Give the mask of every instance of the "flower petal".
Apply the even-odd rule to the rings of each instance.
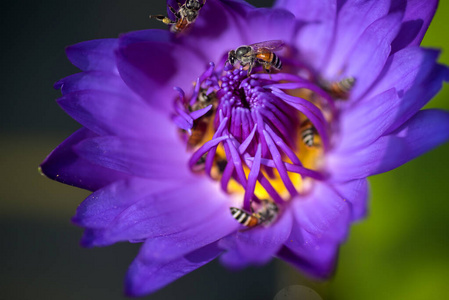
[[[170,241],[170,237],[164,241],[162,237],[174,234],[174,240],[182,241],[184,237],[182,233],[187,232],[185,236],[189,237],[188,233],[204,230],[205,234],[204,240],[211,237],[217,238],[214,234],[204,228],[203,224],[208,224],[209,220],[213,220],[216,214],[222,221],[223,211],[229,212],[228,221],[230,218],[228,198],[215,185],[211,185],[209,179],[205,178],[201,180],[197,176],[181,181],[173,181],[172,188],[159,192],[153,193],[151,189],[143,188],[141,194],[130,200],[130,205],[123,210],[119,209],[112,212],[117,214],[105,228],[87,230],[82,242],[83,246],[105,246],[120,241],[140,241],[161,236],[161,246],[165,242]],[[96,200],[104,203],[109,201],[107,194]],[[112,200],[120,202],[128,200],[121,200],[127,195],[125,193]],[[201,244],[202,240],[199,236],[196,245]],[[225,222],[224,231],[229,230]],[[106,215],[108,221],[113,216]],[[183,250],[178,249],[179,253]]]
[[[414,47],[409,47],[393,54],[387,61],[383,70],[376,83],[367,96],[368,98],[381,93],[394,87],[398,92],[403,93],[409,90],[414,86],[424,83],[431,75],[436,68],[439,51],[431,49],[424,49],[416,46]]]
[[[132,40],[125,35],[120,38],[120,45],[117,53],[117,63],[120,74],[124,82],[134,91],[153,107],[161,109],[166,112],[170,111],[172,107],[172,99],[176,98],[176,93],[173,89],[174,86],[178,86],[184,90],[189,91],[193,88],[192,81],[202,74],[207,67],[207,62],[201,59],[199,55],[187,47],[160,39],[160,32],[155,30],[142,31],[142,39],[147,37],[147,40],[141,41],[136,38],[134,32]],[[149,39],[154,35],[154,40]]]
[[[48,155],[48,156],[40,166],[42,173],[52,179],[66,184],[93,191],[101,188],[112,182],[129,177],[126,174],[105,168],[91,163],[77,155],[73,150],[74,146],[83,140],[97,136],[97,135],[85,128],[82,128],[69,137]]]
[[[303,246],[301,248],[287,247],[285,246],[278,252],[277,257],[293,265],[301,271],[305,272],[310,276],[320,279],[325,279],[331,277],[336,267],[338,255],[339,245],[325,240],[321,240],[317,241],[311,238],[311,242],[304,242]],[[307,241],[307,232],[305,239]],[[296,252],[292,249],[298,250]]]
[[[133,97],[137,99],[138,96],[131,91],[124,83],[118,74],[102,71],[88,71],[79,73],[69,76],[58,81],[55,85],[55,89],[61,89],[62,95],[66,95],[71,93],[80,91],[93,90],[109,92],[114,93],[127,97]]]
[[[351,99],[357,99],[364,94],[373,83],[382,70],[387,60],[391,50],[391,43],[396,36],[399,30],[402,17],[401,13],[394,13],[380,19],[371,24],[357,41],[350,54],[346,58],[342,71],[342,77],[356,77],[356,83],[351,93]]]
[[[351,203],[351,220],[354,221],[360,220],[366,216],[369,196],[369,184],[367,178],[335,184],[333,186],[343,199],[345,199]]]
[[[381,173],[391,170],[419,156],[445,142],[449,139],[449,113],[438,110],[424,110],[419,112],[407,122],[390,134],[380,138],[369,146],[362,149],[356,152],[338,153],[328,153],[327,165],[333,180],[340,181],[362,178]]]
[[[244,1],[230,1],[208,0],[206,5],[202,8],[198,17],[194,25],[189,28],[188,38],[180,40],[183,44],[194,50],[194,52],[200,55],[204,61],[218,62],[222,60],[224,55],[229,51],[236,48],[241,45],[248,43],[247,39],[251,37],[253,28],[246,26],[246,14],[254,9],[253,7]]]
[[[259,8],[250,11],[247,16],[248,28],[251,28],[251,34],[248,38],[247,43],[251,44],[271,40],[281,40],[288,44],[290,44],[292,40],[295,29],[295,23],[296,21],[294,15],[289,11],[281,9],[276,9]]]
[[[278,0],[274,6],[277,8],[287,9],[294,14],[300,26],[296,40],[296,46],[299,50],[302,61],[311,64],[316,69],[320,69],[324,63],[327,57],[329,48],[332,42],[334,33],[337,10],[337,0],[320,0],[308,1],[304,0],[300,1],[294,0]]]
[[[177,279],[191,272],[216,258],[222,251],[214,243],[192,252],[184,256],[168,262],[151,261],[143,260],[144,255],[140,254],[131,264],[127,274],[126,283],[126,289],[125,293],[129,296],[142,296],[155,291],[167,285]]]
[[[376,140],[381,136],[394,124],[397,117],[397,112],[400,108],[402,102],[396,90],[393,88],[372,98],[358,102],[355,106],[343,111],[341,117],[340,132],[337,145],[332,151],[354,151],[354,149],[361,148],[370,144]]]
[[[191,177],[187,164],[189,156],[182,145],[177,139],[153,138],[150,140],[142,140],[109,136],[88,139],[80,143],[76,146],[76,150],[79,155],[85,159],[93,163],[101,166],[133,175],[149,178],[181,179]]]
[[[93,40],[79,43],[66,48],[66,53],[68,58],[72,63],[74,65],[84,71],[95,70],[99,70],[113,72],[117,72],[115,61],[114,51],[118,45],[118,39],[101,39],[99,40]]]
[[[232,233],[239,227],[239,223],[232,217],[229,211],[229,204],[223,201],[222,206],[215,211],[210,213],[206,213],[195,220],[191,226],[182,231],[173,233],[168,235],[159,235],[145,241],[141,249],[142,260],[149,262],[154,261],[169,261],[180,257],[188,253],[220,239]]]
[[[146,179],[133,177],[125,180],[120,180],[98,190],[85,199],[79,206],[75,215],[71,220],[76,224],[83,227],[87,227],[95,229],[107,228],[114,220],[118,215],[140,200],[151,195],[155,195],[169,191],[178,185],[182,186],[189,183],[181,182],[177,183],[174,181],[155,179]]]
[[[107,134],[126,136],[145,138],[149,138],[155,135],[163,136],[167,134],[170,138],[176,131],[169,118],[153,110],[147,105],[139,99],[132,96],[126,97],[116,93],[94,90],[85,90],[68,94],[58,99],[58,103],[70,116],[83,125],[94,132],[101,135],[109,135]],[[158,124],[157,128],[154,124]]]
[[[392,9],[398,8],[399,9],[405,9],[405,13],[400,32],[392,44],[392,54],[408,46],[419,45],[435,13],[438,4],[438,0],[429,0],[425,1],[417,0],[392,0]]]
[[[261,265],[267,263],[279,250],[287,239],[289,237],[292,225],[292,217],[289,211],[287,210],[282,212],[279,220],[267,227],[261,226],[247,230],[239,231],[235,234],[227,237],[219,242],[219,245],[228,250],[220,257],[220,261],[228,267],[234,269],[239,269],[251,265]]]
[[[329,62],[326,69],[322,71],[324,76],[332,78],[342,70],[345,60],[351,55],[350,51],[356,44],[361,36],[370,24],[387,15],[390,7],[390,0],[363,1],[347,0],[339,11],[334,39],[334,44],[329,58]]]
[[[326,239],[338,242],[345,240],[349,230],[351,211],[349,202],[326,184],[321,182],[315,182],[312,190],[310,194],[292,200],[291,207],[296,222],[294,228],[299,228],[303,231],[310,233],[310,237],[317,239]]]

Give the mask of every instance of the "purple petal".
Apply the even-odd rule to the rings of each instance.
[[[169,42],[158,40],[159,31],[150,30],[141,32],[142,39],[147,38],[145,41],[131,42],[125,34],[120,40],[120,46],[117,52],[117,63],[120,74],[126,84],[146,101],[154,107],[160,108],[168,112],[172,107],[172,100],[177,96],[172,87],[177,86],[186,91],[193,89],[192,81],[202,74],[207,67],[207,62],[200,59],[197,53],[186,47]],[[149,38],[154,31],[155,41]]]
[[[290,44],[294,34],[296,21],[294,15],[287,10],[262,8],[251,10],[246,17],[248,24],[248,28],[251,28],[251,33],[248,37],[246,43],[251,44],[271,40],[283,40],[285,43]]]
[[[433,50],[426,50],[413,47],[413,48],[401,50],[393,55],[389,63],[389,66],[379,83],[369,94],[373,94],[387,89],[391,86],[395,86],[402,99],[399,106],[395,107],[396,117],[395,121],[388,130],[389,133],[399,127],[424,106],[442,87],[442,81],[449,81],[449,68],[435,63],[437,56],[437,52]]]
[[[89,90],[93,90],[109,92],[114,93],[127,97],[137,97],[124,83],[118,74],[102,71],[87,71],[85,72],[79,73],[69,76],[58,81],[55,85],[55,89],[61,89],[62,95],[66,95],[75,92]]]
[[[320,69],[325,62],[333,39],[337,12],[337,0],[322,0],[306,1],[286,0],[276,2],[275,7],[286,9],[293,13],[302,26],[299,30],[296,39],[296,46],[300,52],[299,54],[302,61],[312,65],[316,69]]]
[[[216,258],[222,251],[215,244],[211,244],[182,257],[168,262],[150,261],[142,261],[143,256],[141,253],[131,264],[127,274],[126,283],[126,294],[129,296],[142,296],[153,292],[167,285],[177,279],[200,267]]]
[[[71,220],[79,226],[96,229],[100,229],[108,227],[118,215],[137,202],[147,196],[166,192],[178,186],[184,185],[187,183],[176,183],[175,181],[154,179],[130,178],[129,179],[117,181],[93,193],[82,202],[78,208],[76,214]]]
[[[184,230],[166,235],[159,235],[146,240],[141,249],[142,260],[149,263],[152,261],[169,261],[180,257],[188,253],[220,239],[234,232],[240,225],[231,215],[229,211],[229,203],[223,202],[221,206],[215,211],[208,212],[193,221],[196,221]],[[197,205],[196,209],[201,209]]]
[[[369,196],[369,184],[367,179],[360,179],[341,183],[333,184],[333,186],[343,199],[345,199],[351,203],[351,220],[354,221],[360,220],[366,216]]]
[[[386,132],[394,123],[397,118],[397,113],[402,103],[395,89],[391,89],[374,97],[355,104],[357,105],[344,111],[341,116],[340,133],[338,139],[338,143],[334,151],[354,151],[354,149],[361,148],[370,144],[376,140]]]
[[[168,135],[167,139],[172,138],[176,132],[175,126],[170,121],[167,117],[152,109],[139,99],[132,96],[126,97],[119,94],[104,91],[90,90],[86,90],[68,94],[58,99],[58,104],[74,119],[89,129],[101,135],[109,135],[107,134],[137,137],[150,137],[156,135],[163,136]]]
[[[392,7],[396,7],[399,9],[403,8],[401,6],[405,5],[405,12],[400,32],[392,44],[392,54],[408,46],[419,45],[435,13],[438,4],[438,0],[429,0],[425,1],[419,0],[410,0],[406,1],[400,0],[392,0]]]
[[[152,138],[151,140],[143,140],[106,136],[96,138],[88,139],[78,144],[75,149],[78,154],[86,160],[98,165],[111,169],[123,172],[128,174],[150,178],[160,178],[175,179],[184,178],[188,177],[190,173],[187,167],[189,156],[186,152],[180,141],[176,139],[172,140]]]
[[[278,220],[276,221],[268,227],[261,226],[247,230],[240,231],[233,235],[227,237],[220,241],[219,245],[228,250],[220,257],[220,261],[228,267],[234,269],[239,269],[251,265],[261,265],[266,263],[277,253],[289,236],[292,226],[292,217],[289,211],[287,210],[282,212]]]
[[[245,25],[246,21],[245,14],[254,8],[244,1],[230,1],[208,0],[206,5],[202,8],[198,17],[188,33],[188,38],[180,38],[181,42],[192,49],[201,56],[202,60],[206,62],[218,62],[232,49],[234,49],[243,44],[247,44],[253,28],[249,28]]]
[[[341,242],[345,239],[349,230],[351,210],[348,200],[344,198],[326,184],[316,181],[310,194],[292,200],[291,207],[296,222],[294,227],[299,228],[303,231],[307,232],[316,239],[326,239],[332,241]]]
[[[323,73],[328,76],[333,76],[343,69],[344,60],[351,55],[350,51],[367,28],[370,25],[377,20],[387,15],[390,5],[390,0],[362,1],[356,1],[350,0],[345,2],[338,14],[335,36],[335,40],[329,59],[329,65]]]
[[[306,272],[308,275],[317,279],[325,279],[331,277],[336,267],[337,262],[339,245],[325,240],[316,241],[312,239],[312,242],[304,242],[303,247],[289,247],[285,246],[277,253],[277,257],[291,264],[302,272]],[[305,241],[309,240],[307,237],[308,233],[304,233],[305,237],[304,236]],[[298,251],[294,251],[295,248]]]
[[[329,153],[328,158],[327,165],[333,179],[337,181],[343,181],[361,178],[391,170],[419,156],[445,142],[449,139],[449,113],[438,110],[425,110],[419,112],[412,118],[400,127],[390,134],[382,137],[372,144],[356,152],[338,153]]]
[[[351,93],[351,99],[357,99],[368,90],[382,70],[387,60],[391,50],[391,43],[398,33],[402,16],[399,12],[387,16],[376,21],[369,26],[358,40],[347,59],[345,65],[343,72],[343,77],[355,77],[357,81]]]
[[[394,88],[399,92],[404,93],[416,85],[421,84],[431,77],[432,72],[437,64],[436,61],[440,52],[432,49],[425,49],[418,47],[409,47],[394,54],[389,58],[382,73],[379,77],[377,82],[373,89],[369,92],[368,97],[374,96],[392,88]]]
[[[152,238],[158,238],[162,247],[167,247],[172,242],[181,242],[193,236],[195,232],[205,232],[205,237],[198,236],[192,245],[201,244],[204,240],[220,238],[208,230],[215,227],[208,225],[206,230],[204,225],[213,220],[217,214],[225,228],[218,230],[219,234],[231,230],[232,218],[229,212],[229,198],[205,177],[199,178],[193,175],[192,178],[181,181],[174,181],[174,187],[154,194],[151,189],[142,188],[142,193],[130,201],[130,205],[123,210],[116,210],[112,213],[118,213],[108,225],[104,228],[86,231],[83,242],[83,246],[105,246],[120,241],[140,241]],[[181,249],[173,249],[172,257],[176,256],[184,250]],[[121,195],[117,195],[117,201],[129,201],[120,199],[127,196],[126,191]],[[101,197],[96,200],[105,203],[111,200]],[[107,215],[108,220],[113,218]],[[151,244],[147,246],[157,247]],[[172,238],[168,237],[173,234]]]
[[[91,163],[77,155],[73,150],[73,146],[86,139],[97,136],[86,128],[82,128],[74,133],[49,154],[40,167],[43,174],[54,180],[70,185],[93,191],[101,188],[115,181],[128,177],[126,174],[105,168]]]
[[[68,58],[72,63],[74,65],[84,71],[97,70],[112,72],[117,72],[115,60],[114,51],[118,45],[118,39],[102,39],[100,40],[95,40],[83,42],[67,47],[66,52]]]

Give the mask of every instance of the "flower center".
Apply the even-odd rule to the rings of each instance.
[[[330,146],[330,124],[336,116],[334,98],[344,98],[348,93],[337,83],[331,84],[324,81],[319,83],[310,76],[300,75],[300,72],[269,74],[253,73],[249,76],[243,68],[235,69],[229,65],[217,69],[211,62],[208,68],[197,80],[191,96],[187,98],[181,89],[177,88],[179,95],[176,104],[177,114],[172,118],[181,129],[181,135],[192,155],[188,165],[192,171],[205,174],[218,181],[225,192],[240,195],[241,202],[236,204],[243,209],[231,208],[232,215],[241,223],[252,224],[250,216],[257,216],[259,221],[279,209],[294,196],[306,192],[310,182],[324,178],[320,163],[325,152]],[[275,209],[265,209],[274,205]]]

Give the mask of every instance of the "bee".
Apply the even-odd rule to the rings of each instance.
[[[230,210],[233,217],[235,219],[241,224],[249,228],[254,227],[261,224],[268,225],[273,222],[276,218],[279,212],[278,206],[274,202],[264,199],[266,200],[262,200],[262,207],[256,212],[250,213],[242,209],[234,207],[230,207]]]
[[[199,94],[197,99],[194,104],[188,107],[189,111],[194,111],[202,109],[212,104],[214,106],[206,114],[199,118],[195,120],[193,126],[191,130],[191,134],[188,139],[187,143],[190,149],[192,149],[199,145],[203,139],[212,121],[215,109],[217,98],[214,92],[207,94],[205,90],[202,89]]]
[[[305,120],[302,125],[301,138],[304,143],[307,147],[311,147],[315,145],[314,138],[315,140],[315,136],[317,133],[317,131],[313,124],[312,124],[310,120]]]
[[[231,50],[228,54],[228,61],[232,66],[238,61],[240,65],[244,67],[249,64],[248,75],[250,75],[252,70],[256,63],[261,64],[266,72],[269,73],[271,68],[272,67],[278,70],[282,69],[282,63],[279,58],[273,51],[281,49],[284,45],[284,42],[280,40],[273,40],[249,45],[243,45],[239,47],[235,50]]]
[[[339,81],[335,81],[331,82],[325,80],[321,80],[319,83],[322,88],[335,98],[344,99],[348,99],[349,95],[349,93],[352,89],[356,83],[356,79],[353,77],[348,77]]]
[[[174,21],[167,17],[163,15],[150,15],[150,17],[158,20],[164,23],[164,24],[171,25],[170,30],[173,33],[179,33],[186,29],[190,24],[194,23],[199,14],[199,12],[204,5],[206,0],[201,2],[198,0],[187,0],[183,5],[178,1],[178,10],[176,11],[173,7],[169,6],[170,11],[175,15],[175,21]]]

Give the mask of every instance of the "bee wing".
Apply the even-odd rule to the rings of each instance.
[[[266,41],[249,45],[251,47],[257,52],[260,49],[264,48],[272,51],[277,50],[283,47],[285,43],[281,40],[269,40],[271,41]]]

